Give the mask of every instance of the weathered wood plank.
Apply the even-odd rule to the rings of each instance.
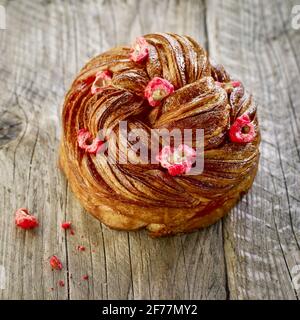
[[[57,96],[47,88],[43,86],[43,80],[47,79],[48,84],[53,82],[50,69],[41,63],[41,42],[39,42],[39,36],[33,27],[25,21],[18,18],[19,10],[7,3],[7,30],[1,32],[5,40],[1,47],[1,70],[1,81],[4,85],[1,89],[1,115],[6,112],[12,113],[11,119],[14,124],[14,116],[21,121],[20,130],[1,146],[1,189],[3,190],[1,214],[1,263],[5,266],[7,275],[6,284],[7,289],[0,292],[4,297],[15,298],[45,298],[47,290],[54,285],[57,275],[53,274],[45,262],[50,254],[58,250],[64,254],[63,240],[56,232],[56,221],[60,216],[60,201],[64,196],[63,190],[60,190],[61,175],[57,173],[55,161],[48,161],[56,158],[56,145],[58,140],[57,129],[58,114],[59,108],[54,108]],[[25,233],[15,228],[13,222],[13,215],[15,208],[26,205],[38,216],[43,227],[36,231]],[[48,117],[43,117],[43,122],[38,122],[43,112],[42,106],[45,102],[49,107]],[[64,290],[56,292],[56,298],[65,298]],[[37,44],[30,48],[34,38]],[[29,14],[27,20],[31,21]],[[11,28],[18,25],[17,29]]]
[[[300,33],[291,28],[291,10],[296,1],[217,1],[209,1],[208,10],[208,28],[210,51],[215,58],[221,61],[252,90],[260,106],[259,111],[262,135],[260,170],[251,192],[239,203],[224,223],[225,253],[228,274],[230,299],[247,299],[251,298],[268,299],[299,299],[299,285],[292,281],[299,272],[300,258],[299,241],[300,227],[299,192],[300,173],[299,150],[299,102],[300,69],[299,59]]]
[[[205,6],[202,1],[93,1],[28,1],[6,3],[8,29],[1,32],[0,78],[3,85],[0,89],[1,122],[0,151],[1,192],[0,239],[0,264],[5,266],[7,275],[6,290],[0,290],[0,298],[33,299],[44,299],[171,298],[226,299],[226,281],[222,237],[222,227],[220,223],[204,231],[181,237],[156,240],[149,239],[145,232],[131,233],[111,231],[85,213],[69,189],[66,181],[57,167],[57,150],[60,134],[60,112],[64,94],[74,76],[88,58],[117,44],[128,43],[137,35],[160,30],[188,34],[206,45]],[[36,232],[23,232],[14,228],[13,221],[14,209],[25,205],[40,218],[41,226]],[[65,266],[63,272],[51,272],[47,260],[53,254],[58,254]],[[75,227],[75,235],[63,232],[60,227],[62,220],[71,220]],[[62,278],[67,285],[62,289],[56,284]],[[78,245],[84,245],[87,250],[80,252],[76,249]],[[81,280],[84,274],[89,274],[89,280]]]
[[[291,281],[299,274],[300,257],[299,166],[299,108],[300,33],[291,28],[291,8],[297,1],[276,2],[215,0],[205,3],[201,1],[74,1],[2,1],[7,11],[7,30],[0,30],[0,197],[0,264],[6,268],[6,289],[0,291],[0,298],[31,299],[79,299],[136,298],[247,299],[251,298],[292,299],[299,298],[299,286]],[[259,103],[262,137],[260,170],[252,190],[223,222],[205,230],[184,236],[157,240],[149,239],[145,232],[132,233],[111,231],[87,214],[74,197],[57,166],[57,149],[60,136],[60,112],[64,94],[75,74],[88,58],[117,44],[127,43],[137,35],[155,31],[167,31],[188,34],[209,47],[211,55],[220,61],[252,90]],[[14,228],[13,221],[14,209],[25,205],[40,218],[41,226],[36,232],[23,232]],[[64,265],[64,272],[51,272],[47,260],[53,254],[60,255]],[[63,220],[73,220],[75,235],[63,232],[59,226]],[[56,283],[62,278],[67,285],[61,289]],[[87,250],[77,251],[77,245],[83,245]],[[90,275],[88,280],[81,280],[84,274]]]

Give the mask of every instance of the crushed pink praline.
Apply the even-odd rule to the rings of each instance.
[[[30,214],[26,208],[21,208],[17,210],[15,214],[15,225],[23,229],[32,229],[38,227],[39,223],[37,218]]]
[[[55,255],[54,255],[50,258],[49,262],[52,269],[58,270],[62,270],[62,266],[63,267],[61,262],[59,258]]]
[[[158,77],[154,77],[148,84],[145,89],[144,95],[148,100],[149,104],[154,107],[160,105],[162,99],[166,98],[168,96],[174,92],[174,86],[168,81],[162,78]]]
[[[149,54],[148,44],[144,37],[138,37],[133,44],[130,51],[130,55],[129,56],[132,61],[140,63],[140,62],[144,62],[147,58]]]
[[[79,147],[84,150],[88,153],[92,154],[96,154],[97,153],[102,149],[104,142],[97,137],[95,138],[93,138],[90,132],[86,129],[80,129],[78,132],[78,139],[77,137]]]
[[[112,72],[109,70],[105,70],[96,73],[95,79],[92,85],[91,89],[91,93],[94,94],[101,92],[105,86],[106,86],[111,82],[112,76]]]
[[[156,160],[159,161],[162,167],[168,169],[168,173],[172,176],[174,176],[186,173],[190,171],[193,164],[196,158],[196,151],[192,148],[186,145],[182,144],[175,149],[169,146],[165,146],[156,157]]]
[[[253,141],[253,140],[255,136],[255,130],[254,126],[249,117],[248,114],[243,114],[242,116],[238,117],[230,128],[229,133],[230,140],[233,142],[242,143],[247,143]]]
[[[61,225],[62,228],[66,230],[71,228],[71,222],[67,221],[65,223],[64,221]]]

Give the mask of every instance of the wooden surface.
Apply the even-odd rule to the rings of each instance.
[[[7,30],[0,30],[0,266],[5,266],[5,289],[0,290],[1,299],[159,299],[298,299],[300,295],[300,196],[300,148],[300,30],[293,30],[291,24],[291,9],[298,1],[219,0],[209,1],[138,1],[98,1],[94,0],[76,1],[5,1],[0,2],[6,9]],[[89,58],[115,45],[131,43],[135,36],[156,31],[165,31],[191,35],[206,47],[212,57],[224,64],[229,71],[238,76],[254,94],[258,103],[262,137],[260,169],[251,192],[243,198],[228,217],[208,229],[187,235],[155,240],[149,238],[145,231],[132,233],[111,231],[86,213],[74,197],[64,177],[57,167],[57,151],[60,135],[60,113],[64,95],[76,73]],[[38,216],[41,226],[32,233],[14,227],[14,212],[17,207],[25,207]],[[54,253],[61,258],[65,268],[60,272],[51,272],[47,259]],[[72,220],[76,235],[63,232],[59,226],[63,220]],[[86,247],[85,252],[77,252],[78,244]],[[62,278],[66,287],[59,287],[57,283]],[[84,274],[89,274],[89,281],[81,280]]]

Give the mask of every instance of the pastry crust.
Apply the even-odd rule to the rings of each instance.
[[[60,165],[66,176],[73,191],[87,211],[109,227],[119,230],[134,230],[147,227],[151,236],[155,237],[188,232],[211,225],[225,215],[251,186],[256,175],[259,159],[259,150],[260,136],[256,112],[256,106],[250,94],[245,91],[243,84],[227,93],[217,82],[226,83],[232,80],[222,66],[211,64],[205,51],[190,37],[173,34],[150,34],[144,36],[149,46],[149,57],[145,63],[136,63],[129,59],[130,47],[120,47],[112,49],[90,60],[77,76],[66,96],[62,115],[63,133],[60,149]],[[85,153],[77,145],[77,131],[86,127],[95,137],[100,129],[109,129],[118,130],[119,122],[126,119],[130,128],[142,128],[147,131],[154,128],[204,129],[204,172],[197,176],[182,175],[173,177],[158,164],[111,164],[105,161],[105,156]],[[168,80],[175,87],[175,92],[163,100],[162,106],[151,108],[144,97],[144,91],[147,84],[153,77],[160,77]],[[237,117],[248,114],[255,127],[256,135],[253,141],[245,144],[231,142],[228,136],[228,130]],[[102,92],[92,95],[91,88],[96,72],[108,70],[112,73],[112,82],[104,86]]]

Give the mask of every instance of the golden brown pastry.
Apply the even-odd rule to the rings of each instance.
[[[173,34],[163,34],[157,33],[138,38],[132,47],[120,47],[114,48],[90,60],[78,74],[66,96],[62,115],[63,131],[60,152],[60,164],[73,190],[85,209],[109,227],[120,230],[134,230],[146,227],[154,237],[188,232],[210,225],[225,215],[237,201],[252,185],[258,166],[260,137],[256,113],[256,106],[251,95],[247,93],[241,83],[232,79],[222,66],[211,64],[204,49],[190,37]],[[204,169],[202,173],[189,176],[189,171],[195,165],[192,161],[194,149],[197,144],[194,137],[188,150],[190,159],[183,163],[183,159],[177,161],[169,155],[177,149],[171,147],[165,148],[160,144],[160,154],[156,157],[157,163],[139,162],[141,154],[131,155],[123,146],[118,135],[120,121],[127,121],[129,130],[139,128],[150,135],[151,129],[204,129]],[[124,163],[120,160],[113,163],[107,162],[107,151],[116,146],[117,159],[134,158],[137,163]],[[114,135],[98,136],[101,129],[117,133]],[[151,147],[148,136],[141,136],[140,142]],[[130,141],[127,147],[133,146]]]

